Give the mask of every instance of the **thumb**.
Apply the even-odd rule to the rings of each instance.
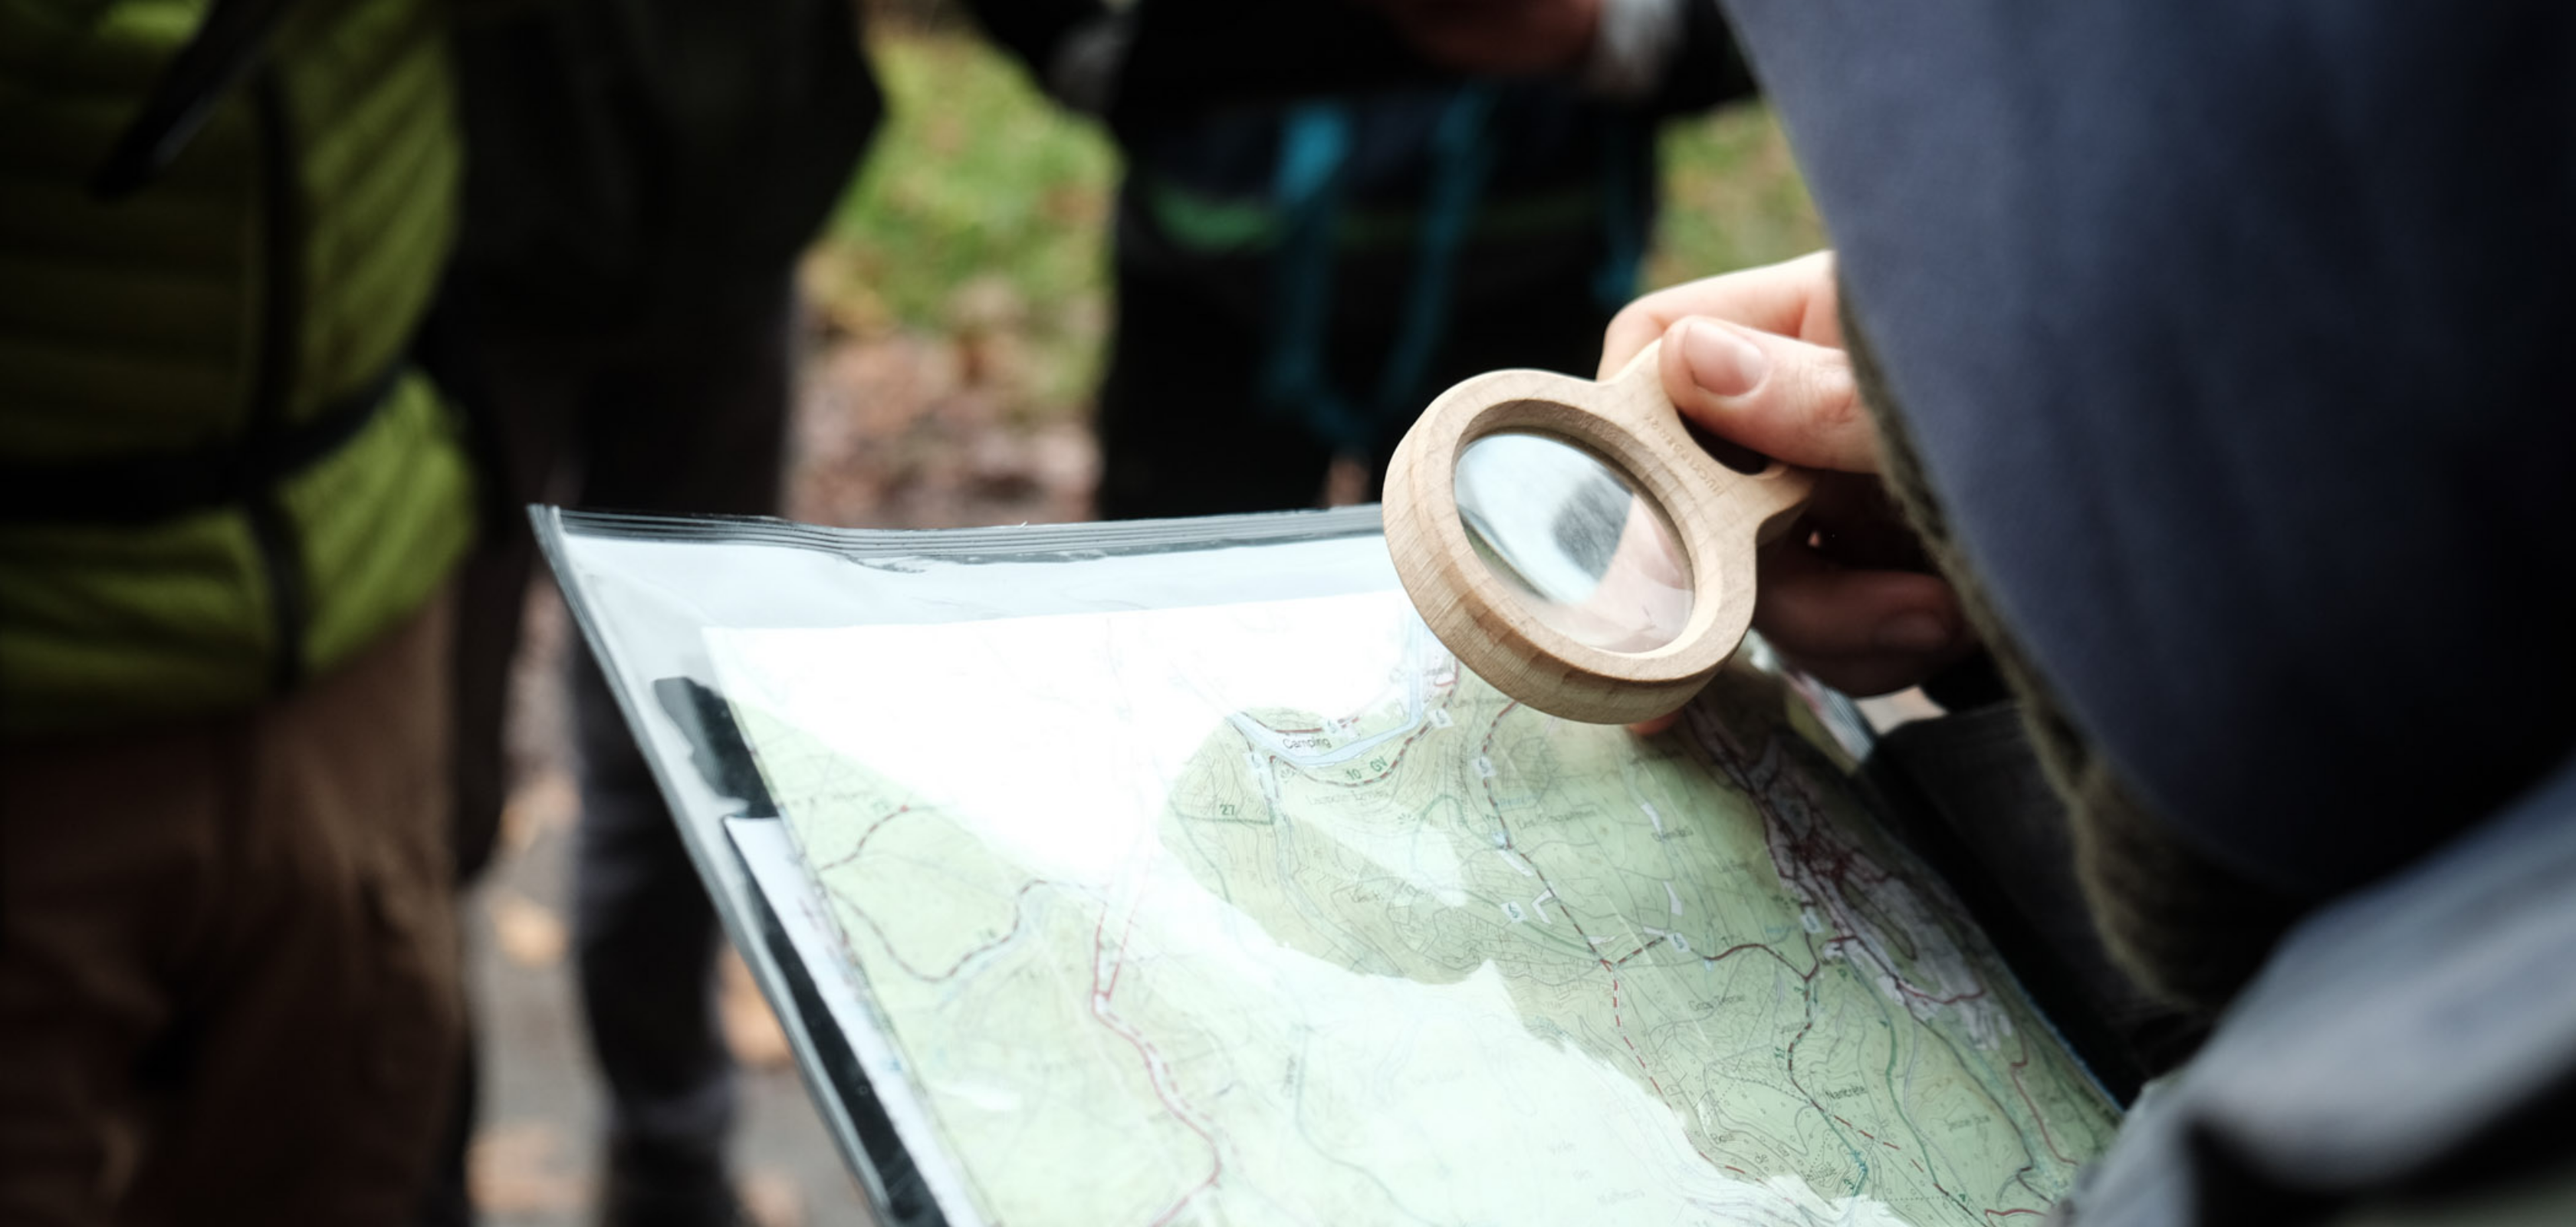
[[[1874,474],[1880,470],[1880,449],[1875,427],[1860,401],[1847,355],[1843,351],[1705,317],[1679,319],[1665,333],[1660,364],[1665,392],[1686,418],[1728,440],[1795,466]]]

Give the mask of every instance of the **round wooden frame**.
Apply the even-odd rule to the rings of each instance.
[[[1750,624],[1755,592],[1754,549],[1788,527],[1812,490],[1812,475],[1776,462],[1752,476],[1727,468],[1692,439],[1662,389],[1658,346],[1651,346],[1611,380],[1598,382],[1529,369],[1492,372],[1459,383],[1434,400],[1403,439],[1391,461],[1383,498],[1384,529],[1400,580],[1433,633],[1466,666],[1516,700],[1559,717],[1594,723],[1630,723],[1669,713],[1688,701],[1738,647]],[[1457,463],[1466,446],[1483,437],[1505,432],[1540,434],[1582,449],[1607,463],[1663,509],[1685,552],[1693,591],[1689,617],[1673,641],[1647,651],[1625,654],[1587,645],[1540,621],[1517,594],[1474,552],[1454,492]]]

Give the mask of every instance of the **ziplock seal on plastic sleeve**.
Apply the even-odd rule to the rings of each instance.
[[[2117,1123],[2114,1107],[1939,876],[1885,831],[1849,770],[1868,742],[1847,701],[1739,660],[1661,737],[1557,721],[1507,700],[1457,665],[1417,619],[1393,576],[1373,506],[1331,512],[934,532],[841,531],[760,519],[672,519],[532,509],[538,538],[672,810],[729,934],[775,1008],[814,1100],[882,1221],[891,1224],[1705,1221],[1967,1222],[2046,1209]]]

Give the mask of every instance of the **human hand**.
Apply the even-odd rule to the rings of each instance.
[[[1425,56],[1445,68],[1468,73],[1495,75],[1529,75],[1567,71],[1585,62],[1598,27],[1603,0],[1375,0],[1398,31]]]
[[[1935,573],[1881,481],[1881,440],[1857,392],[1840,328],[1833,254],[1828,250],[1780,264],[1679,285],[1641,298],[1622,310],[1606,331],[1601,369],[1605,378],[1659,338],[1664,391],[1689,421],[1726,440],[1817,472],[1819,480],[1802,520],[1759,554],[1754,624],[1791,664],[1840,690],[1859,695],[1886,693],[1919,683],[1976,646],[1955,590]],[[1637,727],[1646,733],[1670,726],[1674,716]]]

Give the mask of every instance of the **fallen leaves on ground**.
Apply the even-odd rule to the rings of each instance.
[[[525,851],[545,833],[569,830],[578,818],[580,803],[577,789],[569,770],[559,763],[548,763],[511,791],[500,816],[502,855],[515,855]]]
[[[578,1175],[562,1130],[544,1121],[519,1120],[491,1126],[478,1133],[469,1147],[467,1162],[469,1196],[478,1211],[489,1216],[567,1215],[588,1208],[592,1194],[588,1183]]]
[[[728,948],[722,960],[720,1018],[728,1049],[740,1065],[752,1069],[783,1068],[790,1063],[792,1055],[788,1040],[740,956]]]
[[[759,1227],[803,1227],[806,1220],[804,1195],[794,1176],[785,1170],[773,1167],[754,1167],[739,1179],[737,1193],[748,1218]]]
[[[824,524],[919,528],[1064,521],[1087,518],[1098,461],[1088,425],[1065,413],[1033,416],[1012,410],[1019,393],[1006,373],[1017,351],[1008,334],[969,328],[953,339],[899,332],[867,339],[840,338],[809,365],[796,415],[788,513],[791,519]],[[1000,311],[987,302],[966,313],[980,318]]]
[[[569,938],[566,926],[554,910],[509,889],[496,887],[487,898],[486,910],[494,931],[496,946],[511,961],[525,968],[549,968],[560,964],[566,952]]]

